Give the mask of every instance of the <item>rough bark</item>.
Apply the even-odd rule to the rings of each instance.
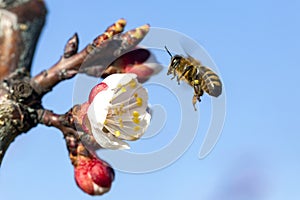
[[[37,117],[37,113],[35,109],[41,107],[40,99],[30,85],[30,70],[33,56],[37,42],[45,21],[46,9],[43,1],[34,0],[30,1],[20,0],[14,1],[0,1],[0,81],[1,79],[0,88],[0,166],[6,150],[11,142],[19,135],[28,131],[38,123]]]
[[[45,5],[43,1],[35,0],[28,1],[22,0],[18,0],[12,1],[0,1],[0,50],[1,54],[0,59],[0,81],[16,69],[19,68],[26,68],[29,72],[31,66],[32,60],[37,42],[42,29],[45,22],[46,13],[46,9]]]

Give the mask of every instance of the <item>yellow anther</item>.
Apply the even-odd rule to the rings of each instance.
[[[132,129],[135,131],[139,131],[140,130],[140,126],[136,126]]]
[[[138,106],[142,106],[143,100],[142,98],[138,97],[136,98],[136,102]]]
[[[107,125],[107,120],[105,120],[104,123],[104,125]]]
[[[116,115],[120,115],[120,112],[118,108],[114,108],[114,114]]]
[[[123,128],[124,127],[122,119],[120,117],[119,121],[120,127]]]
[[[125,87],[122,87],[121,89],[121,93],[122,91],[123,93],[127,91]]]
[[[194,80],[194,84],[199,84],[199,80]]]
[[[132,112],[133,117],[135,117],[136,118],[140,116],[139,112],[137,111],[133,111],[133,114]]]
[[[134,123],[139,124],[140,122],[139,118],[135,117],[133,118],[132,119],[132,120]]]
[[[115,131],[115,136],[118,137],[121,135],[120,131],[116,130],[118,131]]]
[[[131,88],[135,88],[136,86],[136,82],[137,81],[131,80],[129,84]]]

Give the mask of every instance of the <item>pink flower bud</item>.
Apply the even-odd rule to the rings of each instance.
[[[148,80],[154,73],[154,71],[153,69],[148,66],[150,65],[144,64],[139,64],[125,68],[126,73],[133,73],[137,75],[138,77],[139,82],[144,82]]]
[[[158,73],[162,70],[162,65],[158,63],[158,62],[154,55],[149,50],[141,48],[138,48],[126,53],[115,60],[104,72],[102,76],[102,77],[106,77],[111,74],[116,73],[133,73],[137,75],[138,76],[137,78],[140,82],[144,82],[149,79],[152,75],[154,75]]]
[[[75,179],[77,184],[82,190],[88,194],[93,195],[101,195],[109,191],[111,187],[112,182],[114,179],[114,171],[107,163],[100,159],[96,157],[92,156],[92,158],[80,156],[79,157],[77,161],[77,165],[75,167]]]
[[[108,86],[107,85],[106,83],[102,82],[99,84],[98,84],[92,88],[92,89],[89,95],[89,104],[93,101],[94,97],[101,91],[106,90]]]
[[[146,81],[152,76],[158,73],[162,70],[162,65],[158,63],[158,62],[155,57],[151,52],[148,57],[142,62],[135,62],[132,64],[127,64],[124,68],[124,73],[132,73],[136,74],[139,81],[139,82],[143,82],[142,83]]]

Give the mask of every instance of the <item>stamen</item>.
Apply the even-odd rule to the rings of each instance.
[[[142,106],[143,100],[142,98],[138,97],[136,98],[136,102],[138,106]]]
[[[131,98],[125,99],[124,100],[117,103],[115,103],[111,106],[114,107],[116,107],[122,104],[123,104],[123,108],[125,104],[126,106],[127,104],[126,109],[128,109],[128,105],[130,105],[130,109],[131,107],[135,107],[130,104],[132,103],[128,103],[132,100],[134,99],[137,101],[135,102],[140,102],[140,99],[138,100],[135,99],[138,98],[138,94],[136,93],[134,93],[133,96],[129,97]],[[120,91],[122,87],[121,88],[118,89],[120,90],[116,90],[116,93],[115,93],[113,98],[111,99],[110,103],[112,103],[112,101],[116,99],[120,94],[122,94],[122,92],[120,92]],[[129,85],[129,83],[127,83],[127,84],[123,86],[124,88],[127,85]],[[142,103],[139,103],[138,106],[141,106]],[[137,83],[135,82],[134,82],[135,84]],[[139,88],[141,87],[140,85]]]
[[[132,119],[132,120],[134,123],[139,124],[140,122],[139,118],[135,117],[133,118]]]
[[[132,129],[137,132],[138,131],[140,130],[140,126],[136,126]]]
[[[129,82],[129,84],[131,88],[135,88],[137,84],[136,85],[136,81],[132,80]]]
[[[123,121],[120,117],[119,119],[119,123],[121,128],[123,128],[124,127],[123,122]]]
[[[122,94],[123,93],[127,91],[125,87],[122,87],[121,90]]]
[[[112,107],[111,105],[111,109],[115,112],[111,112],[111,110],[109,110],[110,115],[109,116],[117,115],[118,116],[122,116],[125,112],[124,108],[124,104],[118,104],[117,106],[113,105]]]
[[[132,114],[134,118],[135,116],[135,118],[140,116],[139,112],[137,111],[133,111],[133,113]]]
[[[116,130],[118,131],[115,131],[115,136],[118,137],[121,135],[120,131]]]

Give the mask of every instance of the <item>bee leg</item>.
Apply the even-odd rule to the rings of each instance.
[[[177,78],[178,85],[180,85],[180,77],[178,75]]]
[[[200,86],[199,81],[194,81],[193,85],[194,89],[194,95],[192,101],[195,111],[197,110],[195,106],[195,105],[197,102],[197,101],[201,102],[201,99],[200,98],[203,94],[203,92]]]
[[[193,66],[191,65],[188,66],[186,64],[181,75],[177,77],[178,86],[180,84],[180,80],[183,76],[187,75],[185,74],[187,73],[191,70]]]
[[[173,70],[173,77],[170,79],[173,80],[176,76],[176,72],[177,71]]]
[[[197,109],[195,105],[196,105],[197,101],[197,95],[194,94],[194,95],[192,99],[192,103],[195,111],[197,111]]]
[[[167,75],[173,74],[174,73],[174,69],[171,67],[169,67],[167,73]]]

